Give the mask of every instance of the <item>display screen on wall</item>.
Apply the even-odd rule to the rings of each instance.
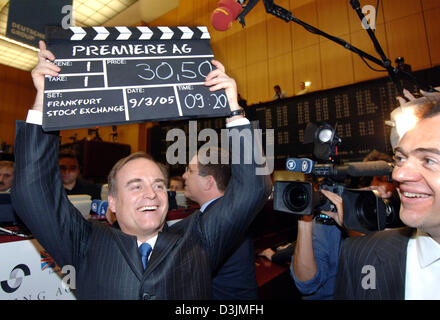
[[[387,77],[351,85],[307,94],[250,106],[246,110],[246,115],[249,120],[258,120],[260,126],[263,130],[263,140],[266,144],[264,137],[265,129],[274,129],[274,141],[275,169],[285,170],[285,160],[290,157],[305,157],[312,158],[313,144],[304,144],[305,129],[308,123],[326,122],[335,128],[342,141],[338,149],[339,160],[343,162],[352,161],[360,161],[370,152],[375,149],[392,155],[392,150],[389,139],[391,128],[385,124],[385,120],[390,120],[390,113],[399,105],[396,98],[397,92],[392,82]],[[172,128],[181,127],[184,131],[188,126],[188,122],[169,122],[153,128],[154,136],[152,148],[152,152],[158,160],[166,162],[165,156],[167,148],[172,142],[165,141],[166,132]],[[440,66],[420,71],[414,73],[419,80],[434,86],[440,85]],[[224,128],[224,119],[211,119],[207,120],[199,120],[197,124],[198,129],[209,128],[219,129]],[[408,83],[402,83],[404,87],[414,91],[415,87]]]

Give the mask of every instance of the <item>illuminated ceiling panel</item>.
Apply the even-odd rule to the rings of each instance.
[[[75,25],[85,27],[102,25],[107,21],[126,9],[138,0],[73,0],[74,16]],[[9,10],[9,0],[0,0],[0,63],[24,70],[29,71],[36,65],[38,61],[35,50],[30,49],[29,46],[24,47],[20,45],[7,41],[6,34],[7,19]]]

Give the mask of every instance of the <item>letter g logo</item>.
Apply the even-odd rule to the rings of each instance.
[[[23,273],[25,277],[26,276],[30,275],[30,270],[27,265],[23,264],[18,264],[20,265],[15,266],[11,272],[9,278],[9,280],[15,280],[15,282],[11,287],[8,283],[8,280],[1,281],[1,288],[7,293],[12,293],[16,291],[20,286],[23,280],[23,276],[20,275],[19,271],[20,269]]]

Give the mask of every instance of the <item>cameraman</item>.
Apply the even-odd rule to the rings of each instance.
[[[336,225],[328,225],[317,223],[312,216],[303,216],[298,222],[298,229],[296,245],[291,265],[291,274],[299,291],[306,296],[305,299],[316,300],[326,300],[333,299],[333,294],[338,265],[338,259],[343,240],[343,219],[342,198],[336,194],[326,190],[320,190],[337,208],[337,212],[333,212],[321,211],[335,220]]]
[[[298,222],[298,229],[296,245],[291,265],[291,274],[299,291],[306,295],[305,299],[316,300],[326,300],[333,299],[333,295],[338,267],[339,256],[343,241],[348,236],[358,236],[363,234],[354,231],[346,230],[343,223],[344,219],[342,198],[338,195],[322,188],[321,193],[329,199],[335,206],[337,212],[323,211],[321,212],[332,218],[336,223],[335,225],[328,225],[319,223],[314,220],[312,216],[303,216]],[[370,186],[361,189],[376,190],[382,198],[388,198],[392,196],[395,191],[396,184],[392,182],[388,182],[386,177],[375,176],[370,179]],[[392,158],[385,154],[374,150],[366,156],[363,161],[370,161],[383,160],[391,162]]]

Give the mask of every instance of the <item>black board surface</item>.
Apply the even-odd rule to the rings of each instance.
[[[43,127],[45,131],[152,121],[191,119],[228,116],[230,110],[224,90],[213,92],[203,85],[206,75],[215,68],[210,62],[214,57],[209,41],[210,37],[206,27],[93,27],[89,28],[73,27],[66,29],[51,26],[46,33],[47,48],[56,56],[55,64],[62,68],[58,77],[46,76],[45,85]]]

